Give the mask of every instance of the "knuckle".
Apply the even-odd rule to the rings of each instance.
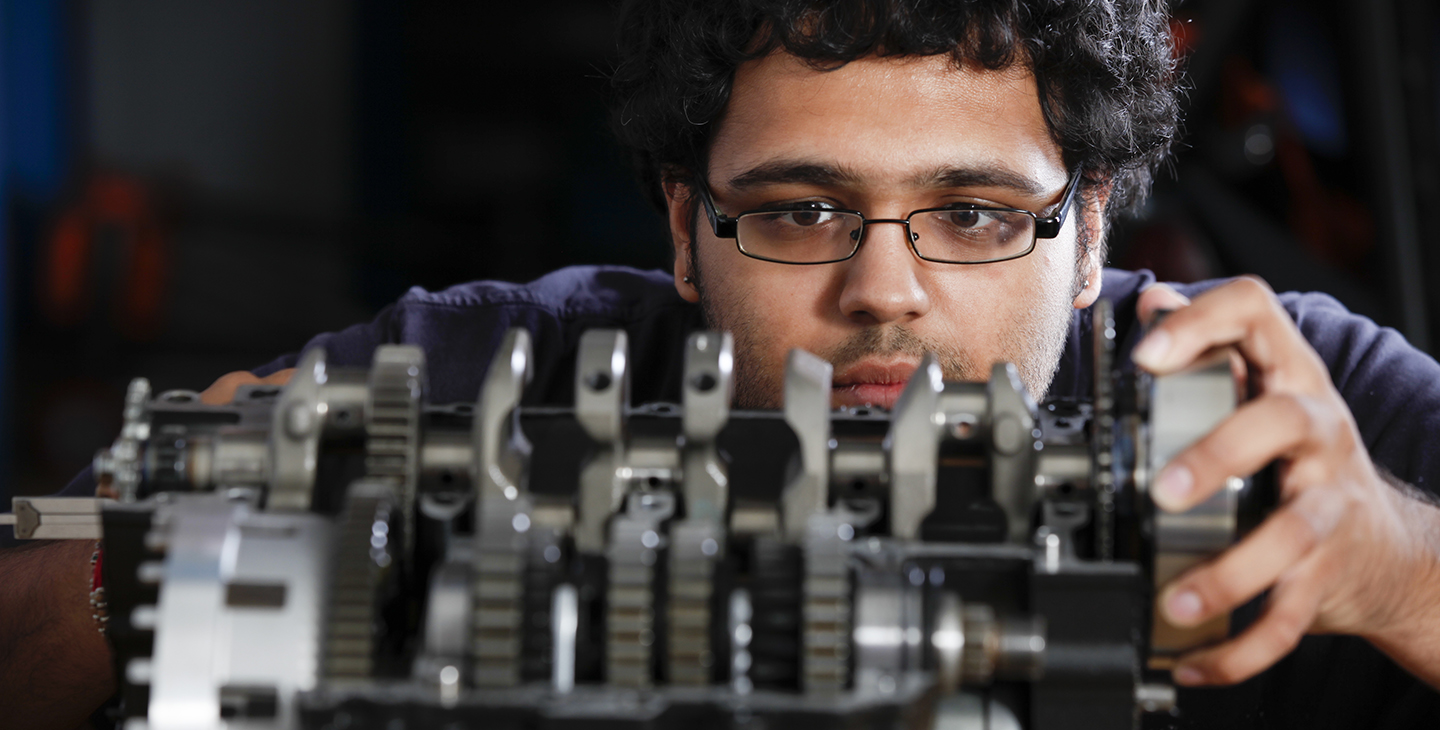
[[[1285,654],[1292,650],[1297,644],[1308,628],[1309,624],[1307,616],[1299,610],[1286,608],[1279,608],[1276,612],[1274,625],[1276,630],[1267,633],[1267,641],[1276,654]]]
[[[1315,547],[1320,539],[1320,532],[1316,523],[1304,510],[1296,508],[1284,511],[1280,516],[1286,526],[1289,539],[1303,552],[1307,552]]]
[[[1313,417],[1311,411],[1298,394],[1291,392],[1279,392],[1266,395],[1275,405],[1277,411],[1292,431],[1304,432],[1309,430]]]
[[[1327,489],[1309,489],[1293,501],[1292,506],[1282,512],[1286,521],[1288,536],[1304,554],[1314,550],[1332,532],[1349,507],[1350,500],[1342,493]]]
[[[1329,446],[1338,445],[1337,440],[1343,436],[1343,419],[1330,398],[1299,392],[1283,392],[1274,395],[1289,425],[1302,441],[1313,444]]]
[[[1274,291],[1263,279],[1253,275],[1248,275],[1240,277],[1233,283],[1238,296],[1243,297],[1247,304],[1254,306],[1259,305],[1267,305],[1275,299]]]
[[[1308,431],[1315,439],[1328,443],[1334,442],[1344,429],[1338,428],[1341,424],[1341,419],[1334,403],[1329,398],[1306,396],[1299,399],[1306,411]]]

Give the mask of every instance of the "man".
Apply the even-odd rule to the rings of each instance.
[[[1148,275],[1102,270],[1107,219],[1141,199],[1176,130],[1173,69],[1163,13],[1145,2],[996,4],[844,2],[822,6],[788,2],[689,3],[676,0],[634,0],[624,10],[616,83],[618,132],[635,152],[643,183],[666,215],[676,255],[673,276],[606,268],[564,270],[530,285],[472,284],[437,293],[412,292],[373,323],[315,339],[340,364],[363,363],[381,341],[424,344],[431,365],[434,402],[470,400],[505,326],[525,325],[536,335],[537,373],[527,399],[565,402],[571,397],[575,343],[586,327],[625,327],[631,335],[637,401],[677,398],[680,350],[687,331],[707,324],[736,334],[738,406],[778,406],[786,351],[797,346],[831,359],[836,368],[834,405],[891,405],[925,350],[937,352],[950,379],[982,379],[996,360],[1013,361],[1036,396],[1084,394],[1088,308],[1102,295],[1116,302],[1124,344],[1139,365],[1159,374],[1179,369],[1213,346],[1234,345],[1244,355],[1258,396],[1159,474],[1156,499],[1165,509],[1186,509],[1220,488],[1225,478],[1281,460],[1282,505],[1262,526],[1219,559],[1176,580],[1159,599],[1174,622],[1192,625],[1270,592],[1253,624],[1228,642],[1185,657],[1173,674],[1186,688],[1247,682],[1234,689],[1186,691],[1183,722],[1200,726],[1409,726],[1440,718],[1440,620],[1428,614],[1440,601],[1440,512],[1408,483],[1432,486],[1440,468],[1425,436],[1440,415],[1440,365],[1321,296],[1277,296],[1253,279],[1181,288],[1151,287]],[[0,633],[0,673],[13,682],[16,651],[37,669],[24,686],[44,689],[82,712],[107,696],[103,649],[71,587],[43,583],[89,553],[60,546],[0,561],[21,586],[0,594],[0,617],[28,590],[46,597],[68,634],[25,612],[33,633],[20,639],[14,624]],[[284,382],[292,357],[215,383],[205,398],[223,402],[242,382]],[[1158,308],[1178,310],[1136,347],[1140,327]],[[1361,638],[1305,638],[1306,633],[1339,633]],[[14,705],[41,717],[39,700]]]

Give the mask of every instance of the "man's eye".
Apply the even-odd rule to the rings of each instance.
[[[808,227],[818,225],[827,221],[833,218],[833,213],[822,210],[801,210],[789,212],[783,216],[789,222],[799,226]]]
[[[816,203],[815,205],[796,209],[780,210],[764,213],[759,216],[772,225],[801,228],[810,228],[833,222],[839,217],[839,213]]]
[[[992,227],[1000,222],[998,216],[993,212],[981,210],[957,209],[942,212],[941,218],[948,225],[959,230],[977,230]]]

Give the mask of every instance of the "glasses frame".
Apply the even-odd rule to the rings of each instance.
[[[905,226],[907,241],[913,253],[923,261],[956,265],[971,265],[1003,262],[1023,257],[1034,252],[1039,238],[1051,239],[1058,236],[1063,227],[1079,186],[1081,175],[1077,170],[1069,179],[1058,211],[1052,216],[1044,217],[1025,209],[962,203],[942,207],[918,209],[899,219],[870,219],[859,211],[843,209],[826,209],[831,212],[855,215],[862,220],[850,254],[840,258],[811,262],[786,261],[759,255],[745,250],[738,238],[738,221],[745,216],[783,212],[785,208],[748,210],[731,217],[717,211],[707,183],[697,176],[695,183],[712,230],[716,237],[734,239],[739,252],[750,258],[787,265],[816,265],[842,262],[854,257],[865,239],[866,225],[873,223],[901,224]],[[958,210],[991,211],[1025,214],[1034,220],[1034,231],[1030,244],[1024,251],[1004,257],[977,261],[954,261],[927,257],[919,251],[915,244],[918,237],[911,229],[911,219],[920,214]]]

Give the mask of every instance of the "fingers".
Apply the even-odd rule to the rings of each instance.
[[[222,376],[208,388],[200,394],[201,401],[206,404],[213,405],[222,405],[232,402],[237,389],[243,385],[286,385],[295,372],[294,368],[287,368],[262,378],[249,372],[243,371],[232,372]]]
[[[1169,373],[1184,367],[1206,351],[1217,346],[1236,344],[1247,361],[1266,374],[1266,386],[1292,384],[1296,389],[1321,387],[1328,382],[1328,372],[1267,286],[1256,278],[1242,278],[1211,290],[1198,297],[1191,306],[1180,308],[1158,325],[1137,347],[1132,356],[1136,363],[1156,374]]]
[[[1323,571],[1318,560],[1312,560],[1296,567],[1277,582],[1260,619],[1239,636],[1219,646],[1194,652],[1185,656],[1173,671],[1174,680],[1183,685],[1231,684],[1243,681],[1257,674],[1281,659],[1296,646],[1301,638],[1317,620],[1324,582]]]
[[[1308,444],[1334,442],[1338,423],[1321,398],[1289,393],[1268,393],[1245,404],[1208,434],[1191,445],[1170,461],[1156,478],[1151,493],[1156,504],[1167,511],[1176,512],[1187,510],[1208,498],[1225,484],[1229,477],[1254,473],[1276,458],[1295,457]]]
[[[1329,491],[1311,490],[1302,493],[1274,514],[1244,540],[1213,561],[1194,569],[1172,582],[1161,594],[1160,604],[1170,622],[1181,627],[1193,626],[1230,611],[1253,598],[1312,553],[1316,547],[1332,534],[1344,513],[1346,502]]]
[[[1142,291],[1137,302],[1137,313],[1142,324],[1149,326],[1153,321],[1157,312],[1176,310],[1189,305],[1192,301],[1167,284],[1156,283]]]

